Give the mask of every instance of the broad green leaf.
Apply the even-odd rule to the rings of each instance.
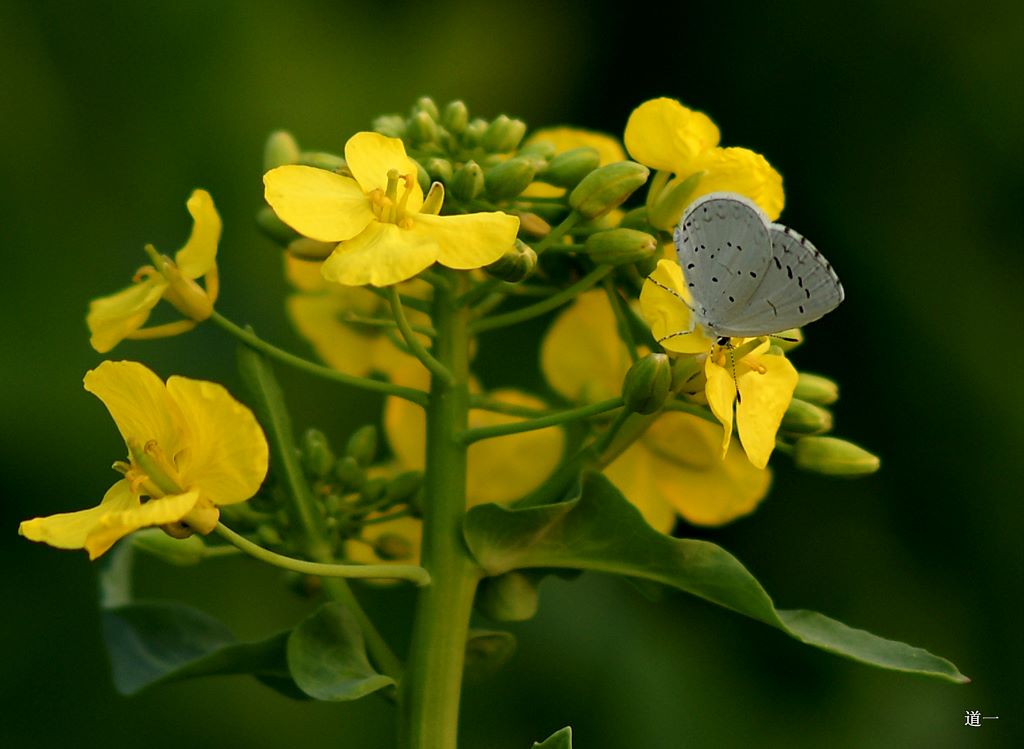
[[[330,701],[343,701],[354,700],[395,683],[391,678],[377,673],[370,664],[365,651],[363,636],[358,624],[350,612],[341,603],[331,602],[322,606],[294,629],[287,641],[287,662],[294,681],[304,693],[316,699]]]
[[[670,585],[775,627],[805,643],[873,666],[921,674],[960,683],[969,681],[952,663],[913,646],[881,638],[810,611],[777,611],[767,593],[742,564],[722,548],[704,541],[672,538],[649,528],[636,508],[626,500],[610,482],[599,474],[586,475],[580,497],[556,504],[511,510],[495,504],[477,505],[466,514],[464,530],[468,546],[488,575],[499,575],[515,569],[546,567],[565,567],[624,575]]]
[[[486,679],[495,674],[513,656],[517,645],[515,636],[509,632],[485,630],[470,630],[466,645],[465,677],[468,682],[478,682]]]
[[[151,685],[200,676],[236,674],[254,674],[279,691],[294,695],[294,686],[288,689],[290,678],[284,656],[287,633],[282,633],[262,641],[251,643],[239,643],[221,622],[199,610],[176,603],[143,602],[107,608],[101,612],[104,637],[110,657],[115,687],[123,694],[133,694]]]
[[[572,732],[571,727],[567,727],[560,730],[544,741],[539,743],[534,743],[532,749],[572,749]]]

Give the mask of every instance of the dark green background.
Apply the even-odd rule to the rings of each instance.
[[[796,365],[835,376],[842,384],[838,431],[882,455],[883,471],[851,484],[793,473],[780,459],[774,493],[758,514],[723,530],[695,532],[735,552],[783,606],[813,608],[883,635],[912,642],[954,660],[975,682],[963,688],[870,669],[802,647],[772,630],[676,594],[655,606],[619,582],[595,577],[544,584],[540,616],[516,627],[521,650],[500,677],[468,692],[464,704],[464,746],[520,749],[571,722],[581,749],[769,746],[940,747],[1012,745],[1021,733],[1021,313],[1024,16],[1019,2],[867,2],[677,3],[670,13],[646,3],[491,3],[185,2],[0,2],[0,8],[0,132],[3,263],[0,464],[6,613],[0,621],[0,745],[20,747],[383,747],[391,744],[391,708],[375,697],[347,706],[293,703],[241,677],[185,683],[126,700],[113,692],[98,631],[93,568],[83,555],[33,545],[15,536],[20,519],[94,504],[115,476],[107,467],[124,449],[100,404],[80,388],[82,374],[102,359],[89,348],[82,316],[89,298],[118,289],[143,259],[144,241],[173,251],[189,229],[183,202],[196,185],[210,189],[225,220],[220,310],[296,351],[308,351],[283,320],[278,253],[253,229],[252,215],[261,198],[261,147],[269,130],[287,126],[308,147],[335,150],[379,113],[405,110],[417,96],[462,97],[476,114],[516,114],[535,126],[565,122],[620,133],[632,108],[651,96],[670,95],[709,113],[722,128],[724,145],[745,145],[764,153],[784,175],[788,204],[782,219],[813,239],[840,270],[849,299],[838,311],[810,329]],[[184,597],[223,616],[243,636],[264,635],[301,617],[303,602],[275,592],[276,573],[233,561],[200,570],[143,569],[143,592]],[[113,355],[143,360],[163,376],[176,373],[221,380],[238,392],[231,343],[209,327],[171,341],[123,344]],[[353,424],[374,418],[378,402],[282,370],[299,427],[318,423],[339,440]],[[490,385],[516,382],[511,365],[539,343],[521,335],[511,347],[485,340],[480,356]],[[386,592],[370,601],[390,632],[405,629],[410,596]],[[976,729],[962,727],[966,708],[1001,717]],[[333,400],[346,415],[324,425]]]

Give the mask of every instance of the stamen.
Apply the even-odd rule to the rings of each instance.
[[[132,277],[132,283],[138,283],[158,274],[157,270],[151,266],[147,265],[139,268]]]

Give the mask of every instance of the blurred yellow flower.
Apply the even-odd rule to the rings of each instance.
[[[524,143],[524,147],[537,142],[548,142],[555,146],[555,155],[575,149],[586,147],[594,148],[600,156],[599,166],[626,160],[626,155],[618,139],[603,133],[565,126],[535,130]],[[563,188],[539,182],[532,182],[521,195],[528,197],[559,197],[567,191]]]
[[[186,204],[194,222],[190,236],[186,243],[176,254],[173,262],[157,253],[150,245],[147,250],[155,260],[155,266],[145,266],[138,271],[133,285],[117,293],[90,301],[86,322],[91,334],[90,343],[100,353],[108,352],[124,339],[153,338],[185,332],[195,327],[197,321],[209,317],[218,293],[216,255],[222,224],[211,197],[205,190],[194,190]],[[147,329],[142,328],[160,298],[165,298],[191,319]],[[195,281],[205,275],[207,288],[205,292]]]
[[[771,344],[766,339],[741,356],[737,351],[756,339],[732,339],[728,346],[721,346],[695,323],[688,305],[690,298],[680,266],[672,260],[660,260],[656,269],[645,282],[640,295],[641,313],[651,327],[654,336],[667,351],[676,354],[705,355],[703,370],[706,378],[705,395],[713,413],[723,426],[721,450],[724,456],[729,449],[735,415],[735,421],[740,440],[751,463],[758,468],[765,468],[775,444],[776,434],[798,379],[796,370],[783,354],[767,354]]]
[[[661,413],[647,431],[608,466],[604,473],[641,512],[652,527],[667,533],[674,525],[676,513],[695,525],[720,525],[751,512],[767,493],[771,473],[754,467],[735,445],[720,455],[723,429],[696,416],[677,412]],[[631,358],[617,334],[615,315],[603,291],[586,292],[556,319],[542,343],[541,368],[552,387],[570,400],[590,402],[618,395]]]
[[[284,222],[306,237],[322,242],[339,243],[321,267],[324,278],[349,286],[367,285],[384,286],[408,280],[435,262],[456,269],[480,268],[495,261],[514,244],[520,219],[500,212],[439,216],[444,189],[436,182],[426,203],[417,180],[417,166],[406,154],[402,141],[371,132],[360,132],[350,138],[345,147],[346,162],[352,177],[307,166],[287,165],[275,168],[264,176],[266,200]]]
[[[664,215],[658,211],[649,210],[651,220],[658,228],[671,229],[678,221],[688,203],[703,195],[714,192],[737,192],[754,200],[774,222],[779,216],[785,203],[781,176],[761,155],[748,149],[719,147],[719,130],[705,114],[688,109],[674,99],[658,98],[643,103],[633,111],[627,123],[624,136],[626,147],[633,159],[664,173],[664,178],[653,180],[651,189],[657,193],[648,199],[649,208],[659,195],[666,195],[693,176],[697,181],[685,204],[673,204],[670,212]]]
[[[470,445],[468,452],[467,498],[469,505],[506,502],[526,494],[540,486],[559,463],[564,449],[564,436],[560,427],[548,428],[479,441]],[[389,398],[385,408],[384,423],[388,441],[403,470],[424,468],[425,436],[425,417],[423,409],[402,399]],[[545,404],[536,397],[511,389],[501,389],[487,392],[489,399],[513,406],[543,410]],[[469,415],[469,429],[517,421],[518,417],[473,408]],[[403,386],[425,388],[428,384],[427,372],[420,365],[404,367],[395,373],[394,381]]]
[[[362,376],[375,372],[389,374],[412,358],[394,343],[397,332],[367,324],[367,320],[392,318],[389,304],[369,290],[361,287],[350,287],[326,282],[320,274],[320,263],[297,258],[285,252],[285,274],[297,291],[286,299],[287,313],[299,334],[311,344],[319,357],[331,368],[351,375]],[[426,296],[426,282],[415,280],[402,285],[402,293],[421,298]],[[430,325],[429,315],[407,307],[406,316],[412,325]],[[422,343],[430,345],[427,336],[417,333]]]
[[[120,538],[141,527],[160,526],[173,535],[186,535],[193,531],[209,533],[220,519],[217,506],[246,501],[258,491],[268,469],[268,446],[263,433],[251,411],[233,398],[220,384],[174,376],[165,384],[151,371],[139,363],[106,361],[84,376],[85,389],[100,398],[109,411],[129,449],[129,460],[114,465],[125,476],[108,490],[100,505],[91,509],[22,521],[18,531],[26,538],[60,548],[85,548],[92,560],[106,552]]]
[[[419,564],[422,541],[422,521],[408,515],[378,522],[384,515],[380,513],[373,513],[366,518],[370,523],[364,526],[358,539],[350,539],[345,542],[345,556],[348,561],[360,564],[379,564],[383,563],[408,564]],[[377,583],[395,584],[394,580],[378,580]]]

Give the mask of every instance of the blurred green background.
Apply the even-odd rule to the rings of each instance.
[[[519,654],[497,678],[465,694],[462,744],[469,749],[522,749],[569,723],[581,749],[769,746],[940,747],[1020,745],[1022,648],[1021,379],[1024,117],[1024,7],[1018,2],[779,2],[678,3],[668,10],[638,3],[348,3],[323,0],[180,2],[0,0],[0,125],[3,147],[3,259],[0,466],[5,611],[0,624],[0,745],[7,747],[390,746],[391,707],[373,697],[351,705],[299,704],[240,677],[178,684],[128,700],[113,693],[98,628],[94,568],[81,553],[60,552],[17,538],[17,522],[30,516],[87,507],[99,499],[124,448],[100,403],[80,389],[80,377],[101,359],[88,345],[83,317],[88,298],[120,288],[142,259],[143,242],[174,250],[189,230],[183,202],[195,186],[210,189],[225,220],[220,309],[294,351],[309,352],[283,319],[279,253],[255,231],[252,216],[261,199],[261,148],[269,130],[288,127],[305,147],[337,150],[377,114],[405,110],[419,95],[465,99],[474,115],[518,115],[534,126],[568,123],[620,133],[633,106],[664,94],[709,113],[722,128],[724,143],[760,150],[784,174],[788,204],[782,219],[815,240],[841,273],[849,298],[839,310],[811,328],[795,363],[842,382],[837,431],[883,456],[882,473],[852,484],[795,473],[780,459],[773,494],[756,515],[721,530],[678,529],[720,543],[745,562],[783,607],[807,607],[948,657],[975,681],[964,688],[878,671],[808,649],[765,627],[680,595],[654,605],[620,582],[589,575],[574,583],[546,581],[538,618],[512,628],[520,638]],[[305,603],[275,591],[276,573],[232,560],[201,570],[142,569],[143,593],[183,597],[224,617],[241,637],[267,634],[301,617]],[[231,345],[215,328],[158,343],[125,343],[113,355],[143,360],[163,376],[175,373],[220,380],[238,392]],[[380,402],[280,370],[299,428],[317,424],[339,439],[355,424],[374,419]],[[520,337],[514,347],[485,340],[480,355],[489,386],[515,382],[507,363],[534,356],[539,340]],[[369,604],[395,634],[407,627],[408,593],[371,594]],[[976,729],[962,726],[967,708],[1001,717]],[[345,407],[337,422],[322,422],[334,403]]]

